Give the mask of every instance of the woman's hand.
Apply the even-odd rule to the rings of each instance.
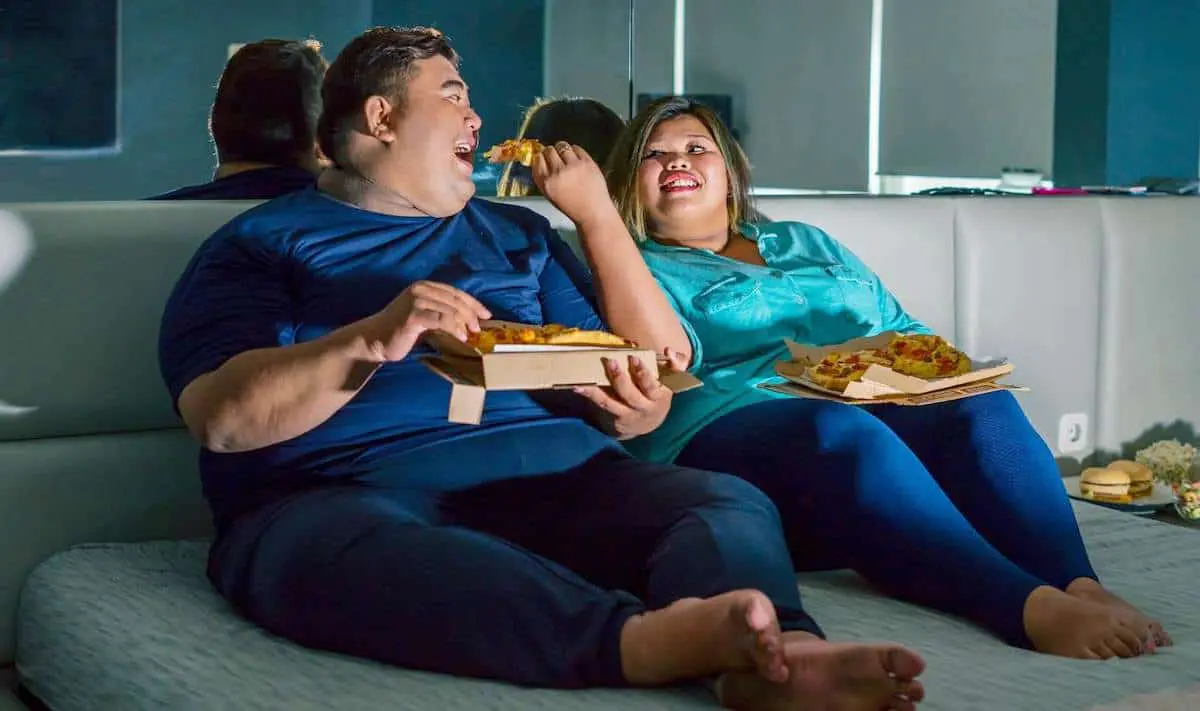
[[[582,147],[559,142],[542,151],[535,159],[531,167],[534,181],[541,192],[549,201],[577,225],[594,224],[597,220],[616,216],[615,207],[610,197],[602,170]]]

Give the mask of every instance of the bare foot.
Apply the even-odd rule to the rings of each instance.
[[[924,697],[924,687],[916,678],[924,669],[924,661],[914,652],[894,644],[832,643],[805,633],[789,632],[784,635],[784,652],[790,672],[788,682],[772,683],[753,673],[731,672],[720,676],[716,688],[718,699],[725,708],[741,711],[825,711],[829,709],[840,711],[912,711]]]
[[[704,599],[697,598],[683,599],[661,609],[630,618],[622,630],[620,644],[623,671],[630,684],[651,686],[715,675],[730,671],[747,671],[777,682],[787,680],[788,669],[784,662],[782,637],[774,606],[763,593],[752,590],[740,590]]]
[[[1035,589],[1026,600],[1023,616],[1025,630],[1036,651],[1060,656],[1084,659],[1128,658],[1143,654],[1149,637],[1149,628],[1130,623],[1130,615],[1120,613],[1112,607],[1081,599],[1049,586],[1042,586]]]
[[[1171,646],[1173,642],[1163,627],[1158,621],[1148,617],[1130,603],[1105,588],[1096,580],[1089,578],[1078,578],[1070,583],[1066,588],[1067,594],[1089,601],[1112,607],[1130,617],[1130,625],[1137,628],[1148,627],[1151,640],[1156,647]]]

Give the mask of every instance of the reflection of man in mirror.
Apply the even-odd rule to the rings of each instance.
[[[564,97],[557,99],[538,99],[527,111],[517,138],[534,139],[549,147],[561,141],[580,146],[601,166],[605,164],[611,150],[624,126],[624,120],[614,111],[599,101],[583,98]],[[533,181],[530,168],[515,162],[506,166],[497,185],[497,197],[521,197],[541,194]]]
[[[268,199],[311,186],[326,162],[317,148],[316,129],[321,109],[321,83],[328,65],[320,52],[320,43],[312,39],[301,41],[267,39],[242,46],[234,53],[222,73],[210,115],[209,128],[217,152],[218,164],[212,181],[174,190],[151,199],[194,200],[217,199]]]

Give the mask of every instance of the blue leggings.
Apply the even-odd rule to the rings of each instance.
[[[734,473],[761,488],[778,507],[797,570],[852,568],[887,594],[968,618],[1014,645],[1029,647],[1023,624],[1024,602],[1033,589],[1046,584],[1061,589],[1078,577],[1096,578],[1052,456],[1010,393],[993,393],[930,406],[855,406],[810,399],[780,399],[748,406],[719,418],[695,436],[676,463]]]
[[[687,597],[705,597],[741,588],[761,589],[776,604],[782,628],[822,633],[803,609],[776,510],[762,493],[737,477],[639,461],[613,449],[562,473],[499,479],[462,487],[463,481],[497,476],[497,463],[460,448],[457,453],[440,452],[441,468],[403,471],[399,486],[332,485],[304,493],[240,519],[220,535],[210,554],[209,574],[216,587],[246,617],[272,632],[307,646],[370,658],[404,667],[546,687],[622,686],[619,633],[630,616]]]

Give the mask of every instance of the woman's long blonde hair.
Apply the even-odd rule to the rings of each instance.
[[[662,122],[686,115],[692,116],[699,120],[711,134],[724,159],[729,187],[727,206],[730,228],[735,229],[744,220],[751,219],[756,213],[750,192],[751,181],[749,160],[729,129],[715,112],[704,104],[685,97],[673,96],[659,99],[648,105],[630,122],[612,150],[606,172],[610,192],[627,227],[636,240],[642,241],[647,238],[646,211],[639,194],[638,173],[651,134]]]

